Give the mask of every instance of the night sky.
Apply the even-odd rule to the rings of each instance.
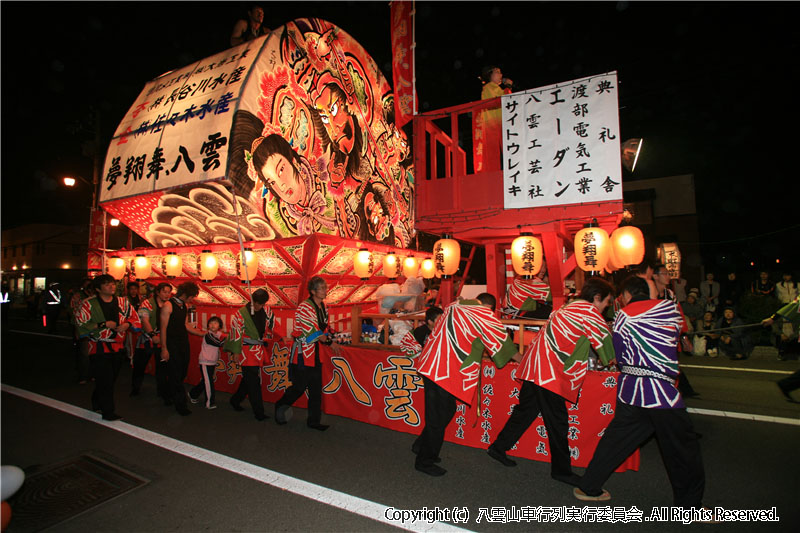
[[[617,69],[620,83],[620,138],[645,137],[645,147],[634,175],[624,174],[625,180],[695,174],[701,236],[707,264],[721,261],[723,255],[747,265],[752,258],[768,263],[780,256],[782,265],[800,268],[798,202],[799,189],[795,166],[798,121],[797,86],[799,56],[796,26],[800,8],[794,3],[594,2],[417,2],[417,88],[422,112],[480,99],[479,73],[484,66],[497,63],[520,91]],[[0,5],[2,26],[2,227],[41,222],[85,223],[91,196],[86,188],[65,192],[58,184],[59,176],[76,173],[91,181],[92,159],[82,154],[94,134],[94,117],[99,114],[103,156],[115,128],[148,80],[228,48],[230,32],[249,4],[213,2],[55,3],[3,1]],[[274,29],[295,18],[320,17],[342,27],[366,48],[389,80],[391,75],[388,2],[263,2],[266,25]]]

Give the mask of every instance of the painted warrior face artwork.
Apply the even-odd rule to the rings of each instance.
[[[101,206],[153,245],[161,247],[237,241],[239,231],[245,240],[266,240],[319,233],[407,247],[413,238],[413,175],[408,138],[394,123],[392,88],[365,50],[340,28],[320,19],[297,19],[267,34],[149,82],[117,129],[105,162]]]

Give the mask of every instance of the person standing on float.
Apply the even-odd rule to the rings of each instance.
[[[474,118],[473,122],[474,168],[476,173],[488,170],[497,170],[501,169],[502,110],[499,106],[492,109],[484,109],[473,114]],[[513,81],[504,77],[500,68],[491,66],[483,69],[480,79],[482,83],[481,100],[493,99],[511,93]]]

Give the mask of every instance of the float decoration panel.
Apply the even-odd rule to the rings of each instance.
[[[394,125],[394,99],[390,85],[367,52],[347,32],[321,19],[296,19],[266,35],[149,81],[117,128],[108,150],[102,177],[100,204],[156,248],[236,242],[239,227],[244,241],[262,241],[318,233],[406,248],[413,238],[413,169],[406,135]]]

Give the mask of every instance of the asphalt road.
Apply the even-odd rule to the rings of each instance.
[[[584,531],[621,529],[633,531],[673,531],[682,526],[675,522],[590,523],[578,522],[510,522],[501,516],[544,505],[566,513],[573,505],[579,510],[585,506],[573,499],[570,487],[550,480],[548,464],[521,459],[517,468],[505,468],[480,450],[446,443],[441,453],[448,474],[434,479],[413,470],[412,436],[334,416],[323,417],[332,427],[323,433],[305,428],[302,409],[287,426],[277,426],[274,421],[256,422],[248,411],[236,413],[227,404],[228,395],[220,392],[216,411],[195,408],[192,416],[183,418],[156,400],[154,379],[148,375],[141,397],[127,397],[131,371],[125,367],[117,383],[116,401],[124,422],[106,423],[88,409],[91,386],[76,385],[70,340],[18,332],[32,325],[14,320],[2,329],[2,462],[30,470],[89,452],[150,481],[146,484],[52,528],[59,531],[380,531],[401,527],[417,530],[444,530],[450,524],[394,521],[396,510],[455,509],[469,512],[469,520],[456,526],[475,531]],[[705,506],[729,509],[776,509],[779,523],[692,524],[693,528],[731,527],[738,531],[794,531],[800,524],[796,482],[800,474],[800,404],[786,403],[773,382],[800,366],[797,361],[753,360],[738,362],[687,357],[685,368],[701,398],[689,400],[690,408],[715,413],[691,415],[701,439],[706,475]],[[642,447],[640,471],[613,475],[606,486],[619,515],[633,516],[634,507],[648,517],[654,508],[671,505],[672,495],[656,442],[650,441]]]

